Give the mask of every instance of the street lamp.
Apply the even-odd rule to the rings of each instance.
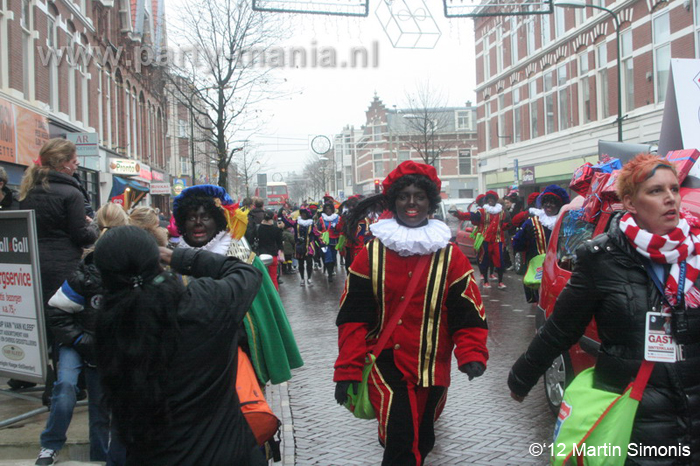
[[[617,67],[617,96],[618,116],[616,121],[618,128],[618,142],[623,142],[622,123],[623,119],[622,110],[622,90],[621,53],[620,48],[621,44],[620,39],[620,23],[618,15],[613,11],[607,8],[593,4],[586,3],[582,0],[564,0],[560,1],[555,1],[553,5],[557,7],[590,8],[597,9],[607,13],[612,17],[615,29],[616,35]]]

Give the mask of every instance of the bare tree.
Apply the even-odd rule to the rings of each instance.
[[[235,157],[235,169],[237,173],[237,179],[239,183],[238,189],[245,189],[245,197],[251,197],[250,187],[254,178],[258,174],[264,171],[267,165],[267,160],[263,153],[247,147],[241,151],[239,155]]]
[[[210,135],[210,139],[215,147],[215,159],[218,170],[218,184],[227,190],[229,167],[236,153],[244,148],[232,141],[239,133],[248,134],[260,124],[259,114],[254,108],[255,104],[274,96],[274,82],[270,76],[271,67],[266,66],[265,55],[281,37],[284,30],[276,17],[253,11],[250,2],[246,0],[201,0],[184,4],[180,20],[182,37],[190,44],[191,50],[180,49],[177,60],[172,60],[171,72],[175,75],[185,76],[188,85],[183,85],[180,79],[171,79],[180,100],[188,104],[194,113],[193,123]]]
[[[406,104],[403,116],[403,121],[408,133],[406,138],[400,138],[401,142],[406,144],[419,154],[424,163],[434,165],[438,162],[440,155],[447,149],[447,145],[439,140],[439,134],[448,131],[453,124],[453,113],[446,111],[446,100],[438,90],[432,89],[428,81],[419,85],[414,93],[406,95]]]
[[[315,156],[307,160],[303,170],[308,181],[307,186],[307,193],[313,200],[317,200],[321,198],[325,192],[327,180],[329,175],[326,161]]]

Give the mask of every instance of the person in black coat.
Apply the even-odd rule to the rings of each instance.
[[[35,211],[38,240],[41,280],[44,304],[70,275],[76,268],[83,254],[83,249],[94,243],[98,235],[96,227],[92,225],[92,220],[86,215],[85,200],[79,184],[72,176],[78,168],[78,162],[75,146],[72,142],[57,137],[46,142],[40,151],[39,163],[28,167],[20,187],[20,209]]]
[[[0,210],[15,210],[19,209],[19,203],[18,198],[16,193],[10,189],[7,185],[9,180],[6,172],[4,168],[0,167]]]
[[[629,456],[625,465],[700,465],[700,309],[700,257],[696,252],[700,247],[700,224],[695,217],[686,218],[680,211],[680,189],[675,167],[672,163],[647,154],[637,156],[622,169],[617,182],[617,192],[627,212],[616,213],[607,232],[588,242],[577,250],[577,261],[570,280],[558,298],[553,312],[526,351],[512,367],[508,379],[511,396],[521,402],[540,377],[551,365],[553,360],[579,340],[591,320],[595,318],[601,345],[594,371],[594,387],[620,394],[635,377],[643,360],[654,361],[654,368],[636,414],[630,443],[649,447],[647,456]],[[658,356],[645,350],[645,323],[659,313],[670,322],[669,335],[677,345],[675,361],[660,362]],[[671,447],[688,454],[662,456]],[[684,268],[685,278],[678,303],[680,276]],[[660,454],[652,455],[655,448]]]
[[[106,289],[104,309],[98,316],[96,339],[99,371],[113,419],[127,450],[127,465],[225,466],[230,465],[262,466],[267,464],[243,415],[235,388],[237,372],[238,342],[242,332],[242,321],[261,284],[261,272],[236,258],[193,248],[159,249],[153,237],[139,227],[126,226],[107,231],[96,245],[94,258]],[[194,277],[186,288],[171,272],[163,272],[161,261],[174,271]]]

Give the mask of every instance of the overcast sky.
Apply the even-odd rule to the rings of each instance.
[[[376,11],[382,0],[370,1],[370,15],[365,18],[338,17],[322,15],[293,14],[288,16],[291,31],[290,38],[281,46],[286,50],[292,47],[303,47],[307,52],[307,68],[283,67],[275,70],[275,75],[284,80],[288,97],[263,104],[262,109],[267,124],[251,139],[265,155],[268,173],[295,171],[300,172],[304,164],[312,155],[308,142],[316,135],[325,135],[331,138],[346,125],[362,126],[365,122],[365,112],[376,93],[389,109],[394,105],[400,108],[406,105],[406,95],[425,82],[440,92],[449,106],[463,106],[467,100],[475,101],[475,90],[473,21],[469,19],[448,19],[444,17],[441,1],[429,0],[430,12],[441,34],[434,49],[394,48],[382,27]],[[323,68],[310,66],[310,57],[325,47],[333,47],[338,65],[349,60],[352,47],[367,48],[369,61],[368,67]],[[176,0],[166,1],[169,8],[167,12],[169,23],[176,15]],[[436,32],[427,18],[421,21],[421,30]],[[168,31],[170,41],[176,38],[172,27]],[[330,55],[318,53],[319,59]],[[410,23],[411,18],[404,16]]]

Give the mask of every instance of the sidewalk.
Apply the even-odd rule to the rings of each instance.
[[[33,465],[40,448],[39,437],[45,426],[48,415],[48,411],[0,429],[0,466],[18,466]],[[282,461],[269,464],[291,466],[295,465],[295,443],[293,435],[293,428],[287,383],[276,385],[267,385],[266,390],[266,397],[271,408],[282,423],[280,433],[282,441],[281,449]],[[64,449],[60,452],[58,464],[65,466],[89,465],[101,463],[89,463],[88,406],[76,407],[67,436],[68,440]],[[0,422],[15,417],[42,407],[40,391],[23,393],[37,400],[15,398],[0,393]],[[5,389],[7,380],[0,377],[0,388]]]

